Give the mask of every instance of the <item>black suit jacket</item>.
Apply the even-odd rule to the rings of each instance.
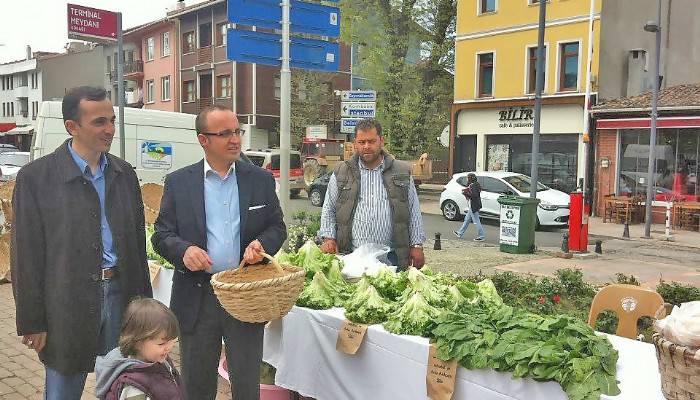
[[[157,253],[162,256],[175,266],[170,307],[179,320],[182,332],[187,333],[194,329],[204,292],[210,289],[210,274],[202,271],[193,272],[186,268],[183,262],[183,257],[187,248],[194,245],[206,250],[207,246],[205,205],[204,198],[204,160],[174,172],[166,177],[164,190],[159,214],[155,223],[155,232],[151,239]],[[247,246],[255,239],[259,240],[268,254],[275,254],[280,249],[287,235],[282,213],[275,190],[275,180],[270,172],[240,160],[235,163],[235,170],[238,186],[240,210],[241,248],[241,258]]]

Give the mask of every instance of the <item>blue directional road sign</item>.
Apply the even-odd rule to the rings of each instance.
[[[376,91],[372,90],[355,90],[351,91],[341,91],[341,101],[351,101],[356,102],[360,101],[375,102],[376,100]]]
[[[354,131],[355,126],[363,119],[361,118],[341,118],[341,123],[340,132],[343,133],[353,133]]]
[[[376,107],[375,102],[341,102],[341,117],[362,118],[371,118],[375,117],[375,111]]]
[[[256,63],[280,67],[282,54],[281,35],[261,32],[235,29],[229,29],[227,37],[227,55],[229,60],[239,62]],[[336,72],[339,68],[339,44],[320,40],[290,37],[290,67],[295,68],[318,70],[330,72]]]
[[[308,3],[296,0],[292,0],[290,8],[290,32],[295,33],[304,33],[335,38],[340,35],[340,8],[313,3]],[[281,30],[282,10],[279,0],[228,0],[228,18],[231,23]]]

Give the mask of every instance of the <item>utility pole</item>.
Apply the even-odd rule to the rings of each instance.
[[[290,0],[282,0],[282,62],[280,74],[281,87],[280,102],[280,164],[279,193],[280,205],[284,216],[288,218],[289,206],[289,179],[290,157],[290,125],[291,91],[290,48]]]
[[[658,104],[659,80],[660,52],[661,46],[661,24],[660,26],[662,1],[658,0],[657,17],[656,22],[648,21],[644,27],[645,31],[655,33],[656,38],[655,51],[655,58],[652,95],[652,104],[651,123],[648,166],[646,204],[645,217],[645,238],[650,239],[651,226],[652,220],[652,206],[655,192],[654,187],[655,181],[654,177],[655,173],[655,149],[657,133],[657,120],[658,114],[657,110]]]
[[[124,66],[123,41],[122,18],[122,12],[117,12],[117,50],[118,54],[117,59],[117,75],[118,83],[117,87],[118,95],[118,105],[119,115],[118,119],[120,144],[120,152],[119,154],[120,158],[125,159],[125,142],[124,119],[124,105],[125,101],[124,82]]]
[[[531,155],[531,180],[530,197],[534,199],[536,196],[538,184],[538,166],[539,150],[540,128],[542,100],[542,94],[543,90],[545,73],[544,68],[545,63],[544,60],[545,56],[544,47],[546,12],[546,5],[547,1],[539,1],[539,17],[538,40],[536,68],[536,82],[535,99],[534,122]]]

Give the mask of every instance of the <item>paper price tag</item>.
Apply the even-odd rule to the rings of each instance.
[[[443,361],[436,357],[437,350],[435,346],[431,344],[429,352],[426,379],[427,395],[430,400],[450,400],[453,394],[456,380],[456,374],[458,365],[457,360]]]
[[[153,284],[159,273],[162,267],[158,264],[154,262],[148,262],[149,271],[150,279],[151,283]]]
[[[346,320],[340,328],[336,345],[336,350],[349,355],[354,355],[357,351],[362,343],[368,327],[367,325],[359,324]]]

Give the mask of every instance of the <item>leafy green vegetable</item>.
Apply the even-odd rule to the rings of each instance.
[[[480,282],[476,284],[477,288],[477,292],[480,297],[484,300],[485,304],[497,307],[503,305],[503,301],[498,293],[496,288],[493,282],[489,279],[485,279]]]
[[[174,269],[173,265],[169,262],[163,257],[158,254],[154,249],[151,240],[151,238],[154,233],[155,229],[152,225],[146,225],[146,238],[145,236],[146,244],[146,252],[148,260],[153,260],[160,265],[165,268]]]
[[[376,324],[386,321],[388,314],[393,310],[393,304],[385,300],[369,282],[366,278],[362,278],[351,297],[345,303],[345,317],[349,320],[353,322],[365,324]]]
[[[326,277],[323,272],[319,271],[315,273],[315,274],[311,282],[304,287],[296,303],[299,306],[315,309],[328,309],[334,306],[338,294],[337,289]]]
[[[440,315],[441,311],[428,303],[420,292],[414,292],[408,300],[399,308],[390,315],[388,320],[384,325],[386,330],[393,333],[424,336],[428,336],[436,318]]]
[[[408,301],[415,292],[420,292],[426,301],[432,306],[441,308],[446,306],[449,304],[449,300],[447,290],[447,286],[438,283],[433,279],[416,268],[410,267],[407,275],[409,284],[407,288],[398,300],[400,304]]]
[[[372,284],[382,296],[393,301],[395,300],[404,292],[408,285],[408,280],[405,273],[396,273],[387,267],[381,267],[375,276],[369,278]]]
[[[444,360],[457,359],[462,366],[472,369],[489,368],[512,373],[514,377],[530,377],[536,380],[553,380],[558,381],[571,400],[598,400],[601,394],[612,395],[620,394],[615,379],[615,368],[618,355],[606,338],[597,336],[589,326],[582,321],[568,316],[541,316],[507,306],[494,307],[493,299],[483,296],[477,304],[466,306],[460,313],[448,312],[439,317],[432,332],[438,352],[437,356]]]

